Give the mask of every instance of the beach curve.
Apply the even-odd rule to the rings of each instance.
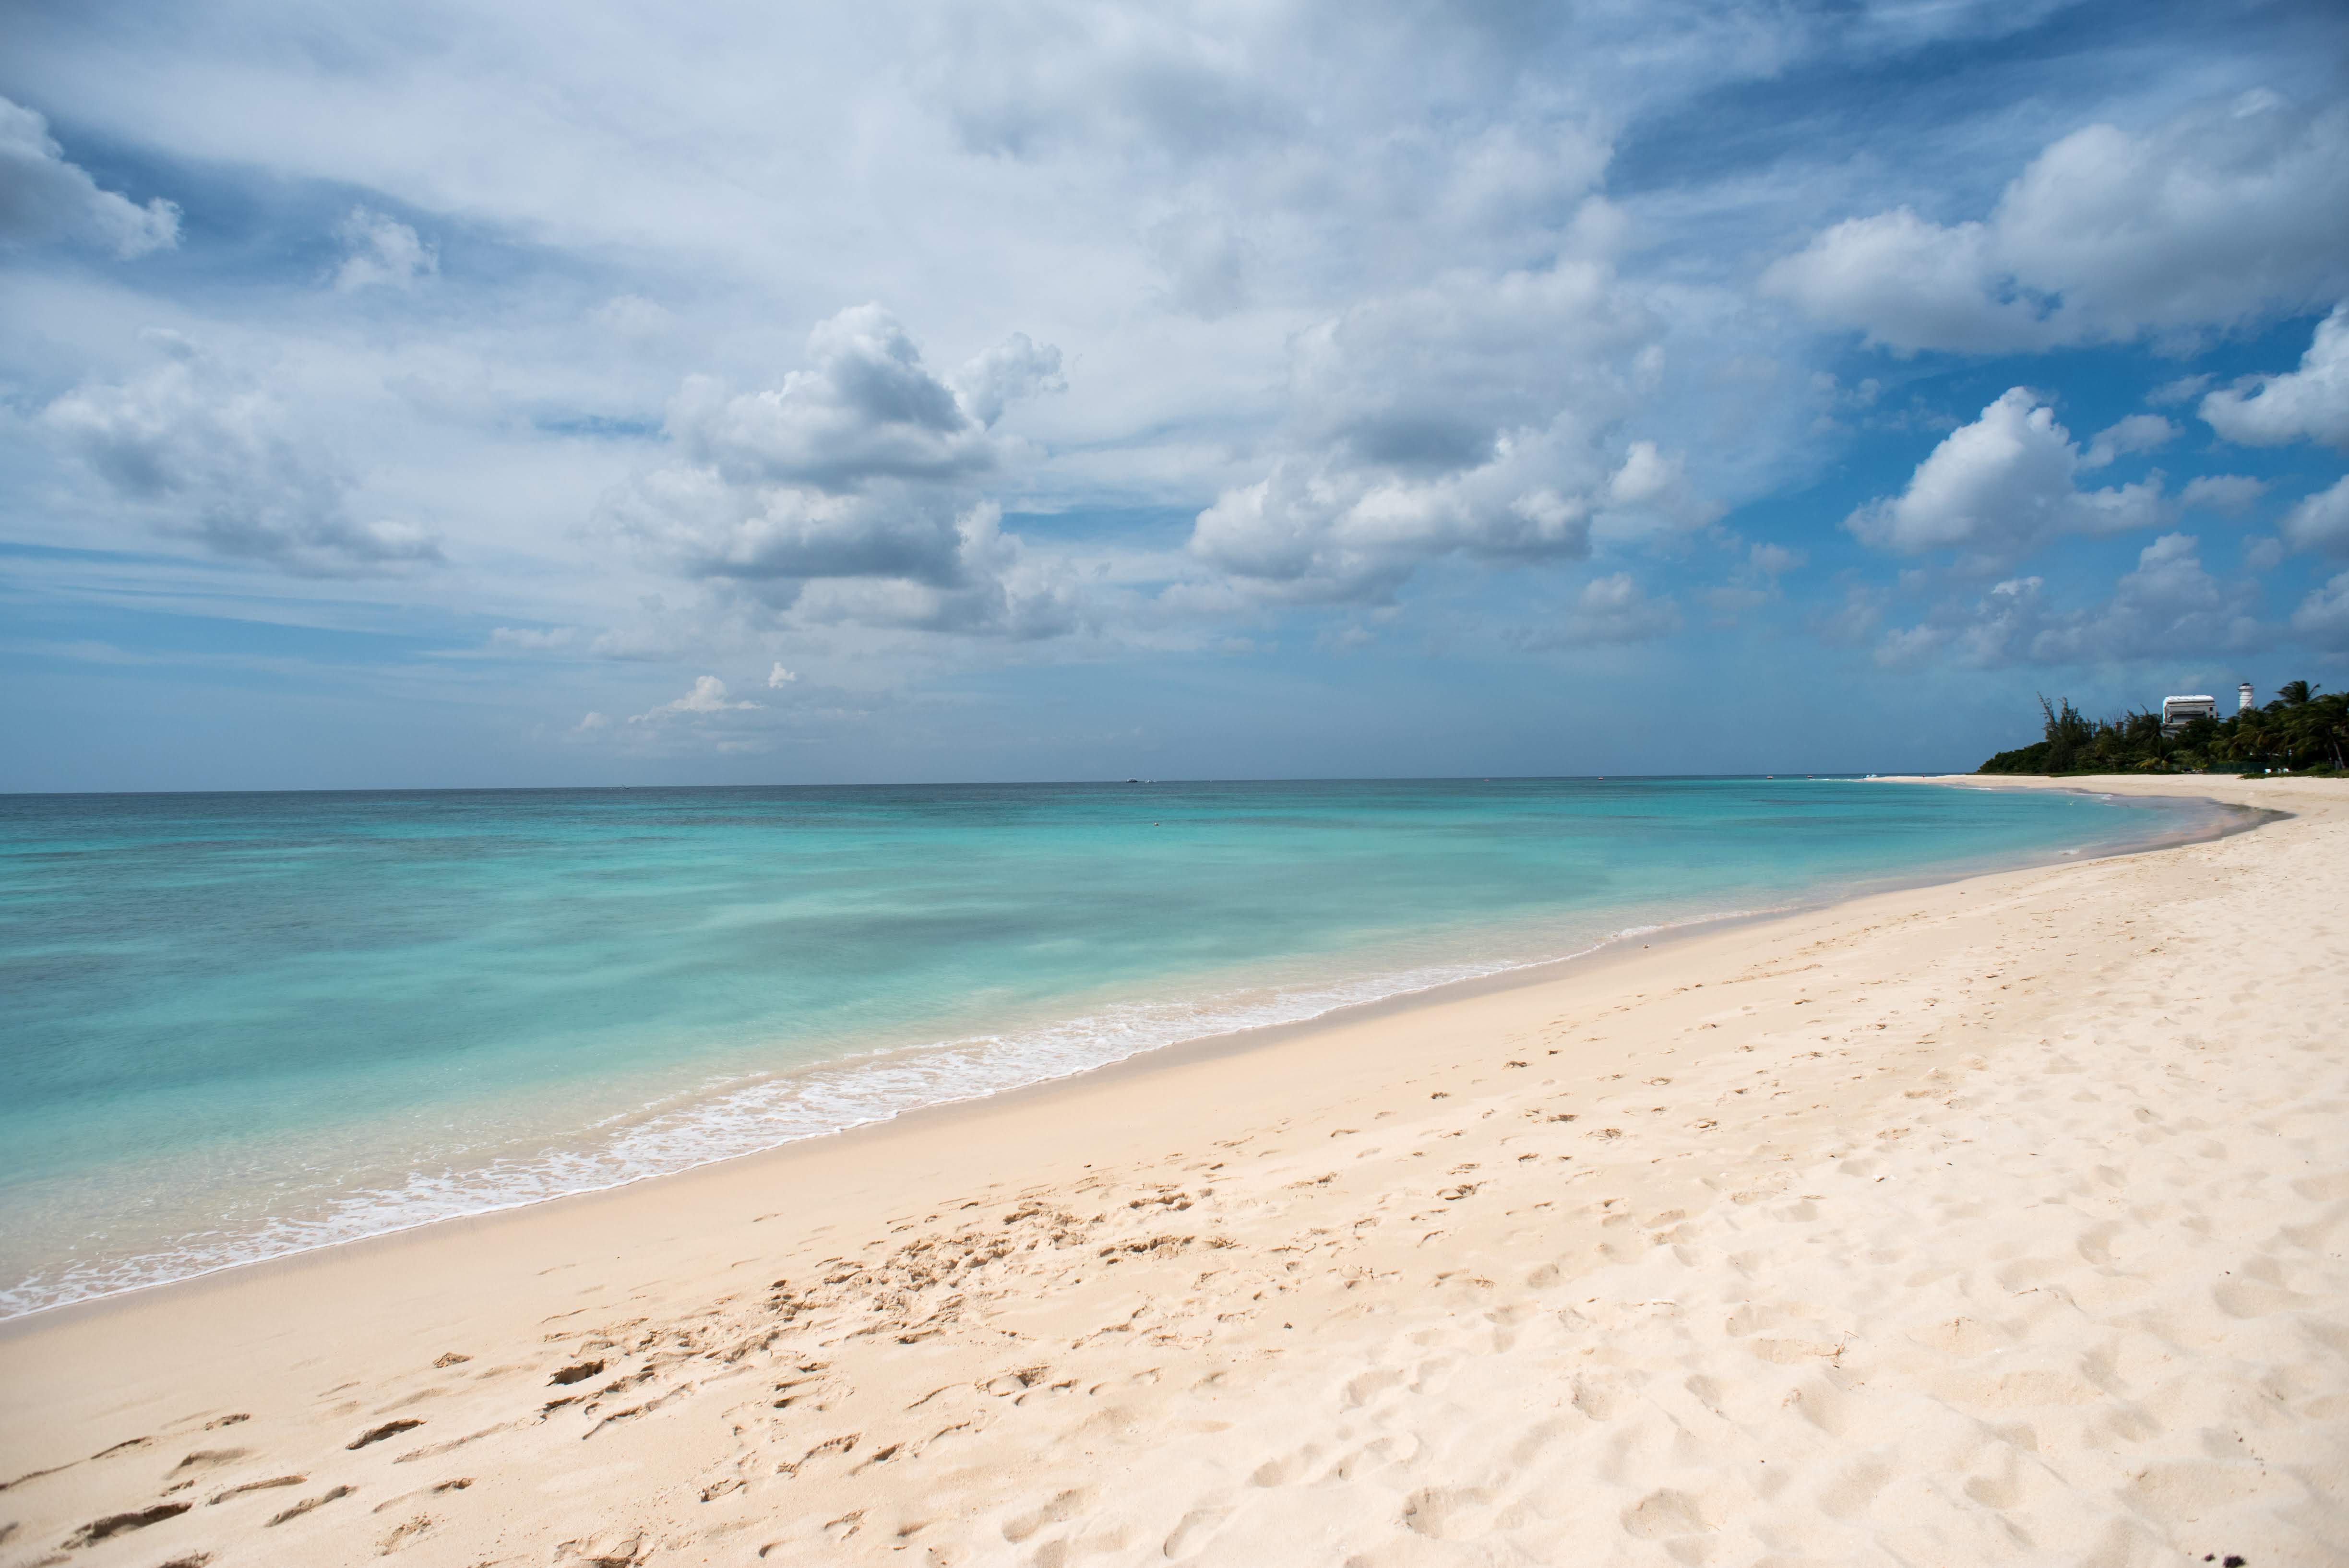
[[[2349,789],[2330,780],[1945,780],[2187,794],[2291,812],[2260,832],[2148,853],[1892,892],[1686,940],[1526,986],[1312,1028],[1214,1059],[1169,1057],[626,1189],[223,1275],[0,1330],[15,1419],[0,1443],[8,1561],[436,1562],[1710,1562],[2338,1560],[2349,1418],[2339,1224],[2349,1206],[2349,1082],[2336,994],[2349,954],[2332,888],[2349,861]]]

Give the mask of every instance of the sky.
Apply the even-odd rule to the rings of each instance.
[[[175,6],[17,0],[0,67],[0,791],[1943,769],[2035,738],[2041,693],[2100,714],[2297,678],[2349,686],[2349,15],[2334,3],[1795,0],[896,5],[191,1]]]

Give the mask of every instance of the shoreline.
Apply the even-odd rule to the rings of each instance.
[[[90,1563],[1328,1563],[1907,1561],[2325,1563],[2349,1537],[2349,1350],[2327,1326],[2348,1317],[2349,1047],[2333,995],[2349,942],[2329,892],[2349,863],[2349,786],[2218,780],[2198,798],[2290,812],[2251,832],[1884,892],[1634,949],[1532,983],[1342,1020],[1213,1055],[1174,1051],[603,1191],[369,1239],[19,1318],[0,1328],[0,1364],[16,1416],[0,1437],[0,1568]]]
[[[1005,1088],[925,1102],[860,1121],[616,1181],[446,1215],[229,1263],[168,1279],[88,1295],[0,1317],[0,1343],[23,1327],[233,1274],[287,1266],[345,1249],[359,1249],[447,1226],[468,1225],[556,1205],[583,1202],[738,1162],[759,1160],[801,1145],[826,1143],[913,1119],[952,1115],[978,1106],[1147,1067],[1163,1057],[1168,1064],[1217,1059],[1345,1025],[1398,1016],[1426,1007],[1551,983],[1623,958],[1638,938],[1643,951],[1759,923],[1823,912],[1868,897],[1950,885],[1975,878],[2147,853],[2253,830],[2263,823],[2258,809],[2237,806],[2206,794],[2144,791],[2152,798],[2202,802],[2215,809],[2213,820],[2200,827],[2173,829],[2078,858],[2070,851],[2037,853],[1995,866],[1958,865],[1911,876],[1895,875],[1833,886],[1785,903],[1754,910],[1704,914],[1618,931],[1580,951],[1329,1006],[1308,1016],[1278,1023],[1240,1026],[1140,1048],[1123,1057]],[[1839,777],[1835,781],[1961,787],[1962,775]],[[955,1047],[964,1041],[874,1053],[873,1059]],[[829,1071],[860,1057],[813,1064],[805,1072]],[[2110,796],[2110,791],[2079,788],[2061,792]]]

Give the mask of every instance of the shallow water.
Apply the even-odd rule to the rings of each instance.
[[[1870,885],[2112,848],[2189,828],[2195,810],[2176,803],[1801,779],[1588,779],[41,797],[0,798],[0,1316],[452,1215],[608,1185],[1096,1066],[1157,1046],[1574,954],[1626,930],[1818,901]]]

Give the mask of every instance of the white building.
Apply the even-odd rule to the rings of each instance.
[[[2242,682],[2238,688],[2239,703],[2238,713],[2248,711],[2254,707],[2254,688],[2250,682]]]
[[[2162,708],[2162,726],[2165,736],[2175,736],[2194,719],[2204,717],[2215,718],[2217,710],[2216,698],[2208,695],[2182,695],[2165,696]]]

